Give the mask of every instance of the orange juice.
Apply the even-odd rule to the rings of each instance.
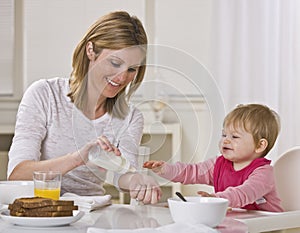
[[[61,172],[57,171],[36,171],[33,173],[34,187],[34,195],[39,197],[50,198],[56,200],[58,200],[60,196],[60,192],[61,182],[62,177]]]
[[[60,188],[52,189],[39,189],[35,188],[34,191],[34,195],[38,197],[50,198],[56,200],[58,200],[60,196]]]

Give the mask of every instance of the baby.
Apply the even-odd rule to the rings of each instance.
[[[174,182],[180,182],[184,184],[204,184],[213,185],[215,192],[210,194],[202,191],[197,192],[202,196],[221,197],[229,200],[229,206],[233,208],[242,208],[250,210],[262,210],[266,211],[279,212],[283,211],[276,189],[273,168],[270,164],[272,162],[265,157],[274,145],[278,135],[280,128],[279,118],[276,112],[263,105],[257,104],[249,104],[247,105],[239,105],[224,118],[222,136],[219,145],[221,155],[196,164],[189,164],[178,162],[174,164],[170,164],[163,161],[148,161],[144,163],[144,167],[150,169],[154,172],[163,177]]]

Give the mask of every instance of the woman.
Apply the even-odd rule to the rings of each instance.
[[[62,192],[72,192],[81,195],[102,195],[105,191],[102,185],[108,172],[88,162],[88,153],[92,146],[99,145],[107,151],[112,151],[117,155],[121,154],[129,160],[132,166],[136,166],[136,154],[142,136],[143,122],[143,115],[135,108],[126,103],[142,81],[145,73],[147,36],[139,19],[132,17],[126,12],[118,11],[105,15],[93,24],[89,29],[74,51],[72,64],[73,68],[70,79],[56,78],[38,81],[31,85],[25,93],[20,104],[17,119],[14,139],[9,153],[8,176],[9,180],[32,179],[33,171],[44,170],[57,170],[63,173]],[[122,190],[130,190],[131,197],[150,203],[157,202],[161,194],[158,184],[150,177],[133,173],[114,174],[114,184]],[[118,148],[113,144],[118,143]]]

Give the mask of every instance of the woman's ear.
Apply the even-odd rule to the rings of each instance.
[[[255,152],[257,153],[261,153],[266,149],[268,145],[268,141],[264,138],[260,139],[257,145]]]
[[[89,41],[86,46],[86,53],[90,61],[94,61],[96,57],[96,55],[94,51],[93,44],[91,41]]]

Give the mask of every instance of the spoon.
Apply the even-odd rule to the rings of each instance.
[[[175,193],[182,201],[187,202],[187,201],[184,197],[180,192],[177,192]]]

